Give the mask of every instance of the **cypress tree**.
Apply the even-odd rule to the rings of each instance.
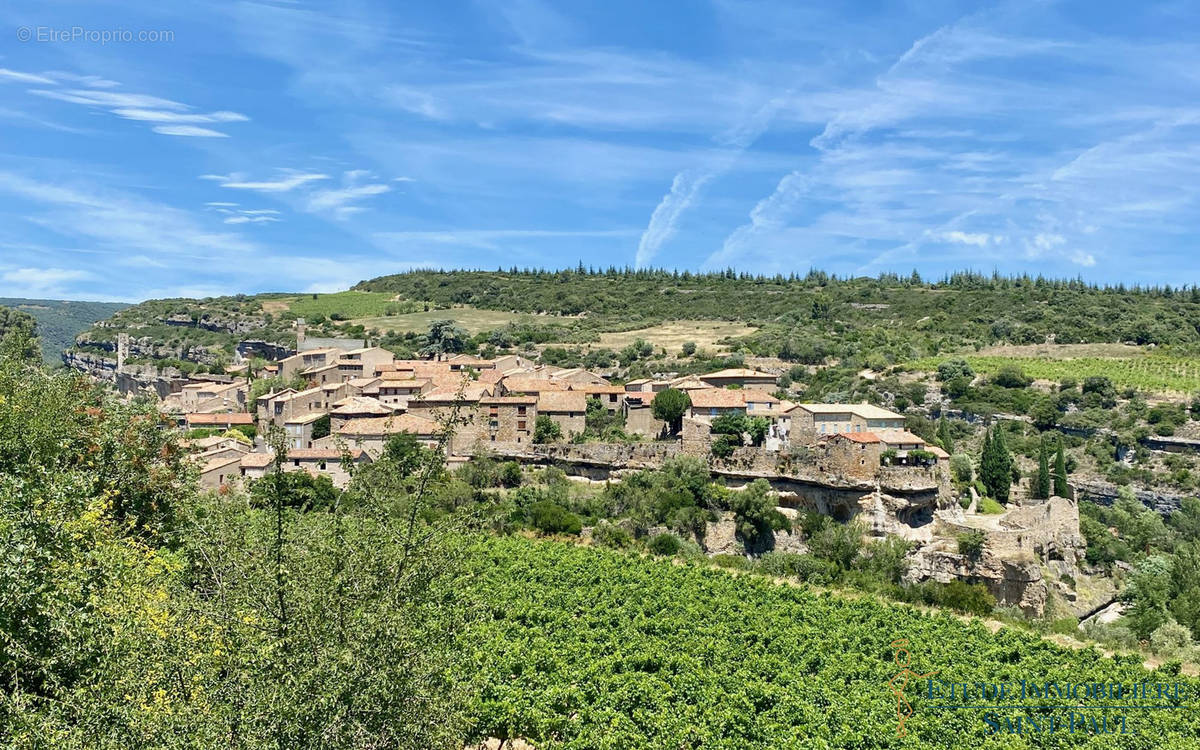
[[[942,448],[949,454],[954,454],[954,449],[953,439],[950,434],[948,422],[944,416],[939,421],[937,437]]]
[[[1061,436],[1058,440],[1054,465],[1053,480],[1053,489],[1054,495],[1061,497],[1066,497],[1069,491],[1067,481],[1067,474],[1063,442]]]
[[[1051,486],[1051,478],[1047,451],[1044,439],[1039,447],[1039,458],[1037,474],[1032,496],[1038,499],[1045,499],[1050,496]]]
[[[991,429],[985,437],[985,441],[980,470],[982,480],[990,495],[1001,503],[1007,503],[1010,495],[1012,463],[1012,458],[1007,449],[1001,428],[997,426]]]

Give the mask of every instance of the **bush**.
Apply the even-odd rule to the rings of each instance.
[[[593,530],[592,537],[594,543],[599,546],[615,549],[623,549],[629,547],[632,541],[630,534],[623,528],[607,521],[601,520]]]
[[[973,378],[975,373],[965,359],[959,358],[953,358],[945,361],[938,365],[937,372],[938,380],[945,382],[962,378]]]
[[[995,385],[1006,388],[1026,388],[1032,383],[1032,379],[1025,374],[1021,368],[1015,365],[1004,365],[990,378],[990,382]]]
[[[981,556],[985,546],[986,539],[982,531],[974,530],[958,535],[957,540],[958,553],[972,559],[977,559]]]
[[[662,533],[651,538],[648,543],[648,547],[654,554],[665,556],[673,556],[680,550],[681,542],[679,538],[672,534],[668,533]]]
[[[544,415],[539,415],[536,419],[533,441],[537,444],[544,444],[561,440],[562,436],[561,427],[548,416]]]
[[[735,443],[731,435],[718,435],[712,442],[710,450],[713,457],[721,459],[731,457],[734,451]],[[740,438],[736,444],[740,445]]]
[[[499,471],[499,480],[502,486],[509,488],[520,486],[522,482],[522,473],[520,465],[514,461],[508,461],[501,465]]]
[[[709,559],[716,566],[729,569],[744,570],[749,570],[752,566],[749,560],[740,555],[726,554],[718,554]]]
[[[964,486],[970,484],[973,480],[973,466],[970,458],[967,454],[957,453],[950,457],[950,469],[954,481]]]
[[[960,580],[955,580],[940,587],[937,599],[937,604],[964,612],[981,616],[991,613],[995,606],[995,599],[982,584],[969,584]]]
[[[694,355],[697,349],[696,343],[692,341],[688,341],[683,343],[682,347],[682,351],[683,355],[689,357]]]
[[[994,515],[1002,514],[1006,510],[1004,506],[992,498],[985,496],[980,498],[977,507],[980,513]]]
[[[550,500],[542,500],[532,505],[530,509],[530,519],[533,527],[544,533],[560,533],[578,535],[582,529],[582,522],[579,517],[565,508]]]
[[[800,568],[802,555],[794,553],[785,553],[772,550],[761,556],[757,562],[758,569],[765,574],[780,577],[795,576]]]
[[[1169,619],[1155,630],[1150,637],[1150,643],[1153,650],[1156,654],[1164,654],[1173,655],[1191,645],[1192,641],[1189,629],[1172,619]]]

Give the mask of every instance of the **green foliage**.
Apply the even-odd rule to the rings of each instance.
[[[1031,384],[1032,379],[1026,375],[1019,365],[1011,364],[1007,364],[1002,366],[990,377],[990,381],[995,385],[1006,388],[1025,388]]]
[[[251,505],[258,508],[270,508],[277,502],[282,502],[285,507],[301,510],[328,511],[333,509],[341,494],[334,486],[330,478],[324,475],[313,476],[303,471],[270,473],[249,483],[249,497]]]
[[[986,541],[984,533],[979,530],[974,530],[957,535],[957,545],[958,553],[972,559],[979,559],[985,547]]]
[[[973,465],[969,455],[961,453],[951,455],[949,464],[952,476],[955,482],[964,486],[971,484],[974,478]]]
[[[537,444],[542,444],[560,441],[562,438],[561,426],[547,415],[538,415],[536,419],[533,440]]]
[[[980,467],[980,477],[987,490],[987,494],[1003,504],[1008,502],[1012,479],[1013,459],[1007,447],[1002,427],[998,425],[989,429],[985,435]]]
[[[975,371],[965,358],[958,357],[947,359],[936,365],[937,376],[940,381],[947,383],[952,381],[973,378]]]
[[[312,431],[311,438],[315,440],[326,437],[331,434],[331,415],[325,414],[312,423]]]
[[[740,447],[742,444],[741,438],[729,435],[722,434],[717,436],[711,441],[710,452],[714,458],[722,459],[731,457],[736,447]]]
[[[1053,491],[1056,496],[1065,497],[1069,496],[1069,489],[1067,477],[1067,471],[1063,441],[1060,435],[1057,444],[1053,472]]]
[[[719,415],[711,421],[711,432],[715,434],[730,435],[740,438],[748,429],[748,419],[745,414],[736,412],[728,412]]]
[[[991,497],[984,495],[979,498],[977,506],[979,512],[986,515],[996,515],[1003,514],[1006,510],[1005,506],[1001,504]]]
[[[690,398],[686,392],[672,388],[668,388],[655,395],[651,404],[652,414],[656,419],[666,422],[671,434],[677,434],[681,428],[682,419],[691,405]]]
[[[938,421],[937,442],[947,454],[954,454],[955,446],[948,422],[944,416]]]
[[[1038,455],[1038,465],[1031,489],[1031,496],[1036,499],[1046,499],[1050,497],[1052,486],[1052,480],[1050,470],[1048,453],[1046,443],[1044,439],[1039,442]]]
[[[756,479],[741,491],[730,493],[729,508],[733,513],[737,533],[749,550],[773,545],[773,531],[780,529],[791,529],[787,517],[778,511],[774,498],[770,493],[770,484],[762,479]]]
[[[532,526],[543,533],[577,535],[581,532],[582,526],[581,518],[560,505],[550,500],[544,500],[533,504],[530,510],[530,518]]]
[[[500,466],[499,473],[499,480],[501,485],[508,488],[519,487],[522,482],[522,473],[520,465],[514,461],[507,461]]]
[[[23,323],[29,333],[36,334],[36,339],[40,346],[40,356],[46,364],[58,364],[63,351],[71,347],[77,335],[94,324],[127,307],[125,303],[0,298],[0,340],[4,339],[4,332],[13,326],[6,316],[24,313],[36,321],[36,328]]]
[[[3,350],[4,356],[22,360],[34,360],[38,355],[38,343],[35,319],[30,315],[19,310],[8,307],[0,306],[0,346]]]
[[[682,545],[681,540],[673,534],[667,533],[662,533],[652,537],[647,544],[650,551],[657,555],[666,556],[672,556],[678,553]]]
[[[463,352],[467,348],[467,344],[470,337],[466,329],[459,325],[454,320],[443,319],[432,321],[425,339],[425,344],[420,351],[423,355],[428,356]]]
[[[593,528],[592,539],[594,544],[612,549],[624,549],[630,546],[633,540],[628,531],[608,521],[602,520]]]
[[[682,348],[681,346],[682,354],[686,357],[691,357],[696,353],[697,347],[696,343],[693,341],[688,341],[683,343]]]

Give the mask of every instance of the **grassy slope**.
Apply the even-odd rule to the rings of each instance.
[[[76,336],[97,322],[128,306],[123,303],[117,303],[9,298],[0,298],[0,305],[24,311],[35,318],[44,360],[51,364],[59,362],[62,351],[72,345]]]
[[[472,712],[478,736],[526,736],[539,747],[906,748],[1080,747],[1185,748],[1200,742],[1200,714],[1187,710],[1125,711],[1138,737],[1089,737],[1086,733],[989,738],[979,710],[934,709],[915,683],[905,692],[915,711],[906,739],[896,737],[896,700],[887,683],[898,671],[890,643],[907,637],[915,672],[935,671],[945,680],[999,682],[1022,679],[1067,682],[1177,681],[1166,673],[1147,673],[1135,656],[1104,658],[1096,650],[1066,650],[1032,634],[1006,629],[993,634],[982,623],[865,598],[851,599],[773,583],[768,579],[559,543],[502,538],[483,540],[470,557],[473,593],[484,602],[486,618],[470,636],[476,645],[467,668],[478,674],[479,690]],[[1022,710],[1006,710],[999,713],[1016,718]]]
[[[1070,377],[1078,381],[1090,376],[1108,376],[1117,387],[1131,387],[1150,392],[1180,395],[1190,395],[1200,391],[1200,358],[1152,355],[1130,356],[1123,354],[1116,357],[1075,357],[1069,358],[1026,356],[981,356],[967,355],[963,357],[977,373],[991,374],[1006,366],[1018,366],[1030,377],[1060,382]],[[940,356],[919,359],[907,364],[911,368],[926,371],[935,370],[938,364],[951,357]]]

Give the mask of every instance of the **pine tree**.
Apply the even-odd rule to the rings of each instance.
[[[1047,451],[1044,439],[1039,446],[1039,457],[1038,468],[1035,483],[1032,489],[1032,497],[1039,499],[1045,499],[1050,496],[1051,486],[1051,478]]]
[[[1054,495],[1061,497],[1066,497],[1069,491],[1067,480],[1067,474],[1063,442],[1059,436],[1054,464],[1053,481],[1053,489]]]
[[[949,454],[954,454],[954,449],[953,440],[950,433],[948,422],[944,416],[939,420],[937,435],[937,439],[943,449]]]

